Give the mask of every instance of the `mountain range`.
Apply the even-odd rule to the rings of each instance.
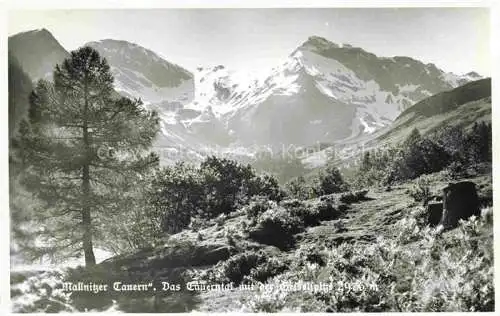
[[[315,143],[352,143],[378,135],[387,130],[399,116],[408,114],[413,105],[432,96],[483,78],[474,71],[464,75],[456,75],[409,57],[381,57],[351,45],[333,43],[322,37],[312,36],[268,72],[251,73],[232,70],[222,65],[203,67],[190,71],[165,59],[155,52],[130,42],[111,39],[106,39],[83,44],[93,47],[108,60],[115,79],[115,90],[124,96],[141,99],[146,108],[157,110],[161,119],[161,133],[154,144],[157,150],[192,153],[196,159],[208,151],[228,152],[248,155],[266,148],[283,148],[289,146],[309,146]],[[18,33],[9,38],[9,52],[32,81],[51,78],[51,69],[70,55],[47,29]],[[159,153],[164,162],[186,157]]]

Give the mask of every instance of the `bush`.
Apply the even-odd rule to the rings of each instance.
[[[316,197],[329,194],[342,192],[348,190],[348,186],[345,182],[339,170],[335,167],[331,166],[327,166],[324,170],[321,170],[315,180],[312,190]]]
[[[397,180],[413,179],[421,175],[440,171],[448,165],[450,157],[448,153],[441,147],[430,140],[425,138],[409,146],[404,150],[395,162],[393,166],[393,177]]]
[[[467,172],[466,166],[460,161],[453,161],[447,168],[449,176],[453,179],[457,179],[461,178],[465,176]]]
[[[234,161],[212,157],[208,157],[200,166],[200,170],[203,176],[203,185],[207,199],[205,206],[206,208],[206,217],[211,218],[222,213],[228,214],[240,206],[245,205],[249,202],[250,198],[257,195],[264,196],[271,200],[279,201],[282,196],[277,180],[268,175],[261,176],[257,176],[254,171],[249,165],[244,166]]]
[[[233,256],[227,260],[219,263],[207,271],[201,278],[213,283],[228,282],[234,282],[236,286],[245,281],[254,282],[264,282],[268,279],[281,273],[287,270],[287,261],[276,258],[262,250],[256,252],[248,251]]]
[[[248,204],[253,196],[261,196],[268,199],[277,201],[281,200],[283,194],[276,180],[270,176],[257,176],[250,166],[243,166],[234,161],[209,156],[198,168],[182,163],[167,167],[158,172],[147,195],[149,203],[153,211],[148,214],[150,220],[158,219],[162,224],[163,231],[170,234],[176,233],[185,228],[190,224],[192,217],[207,219],[215,218],[221,214],[228,214],[243,206]]]
[[[339,200],[344,203],[349,204],[354,203],[365,200],[368,192],[368,190],[360,190],[358,191],[354,191],[343,193],[340,196]]]
[[[285,190],[286,194],[290,197],[299,199],[304,200],[310,199],[314,197],[314,192],[310,184],[306,182],[305,178],[302,176],[293,179],[285,184]]]
[[[213,218],[223,213],[227,214],[235,210],[238,200],[242,194],[248,195],[252,194],[249,187],[250,182],[256,177],[250,166],[243,166],[234,161],[226,159],[221,159],[214,157],[210,157],[201,163],[200,170],[203,176],[203,185],[206,196],[204,214],[208,218]]]
[[[261,254],[253,252],[243,252],[245,253],[238,254],[231,257],[227,260],[219,263],[210,270],[206,278],[212,282],[234,282],[236,286],[241,283],[245,276],[249,275],[252,269],[256,267],[260,263],[266,260]]]
[[[459,177],[465,175],[468,170],[472,170],[474,166],[483,162],[491,162],[492,149],[491,124],[482,122],[474,124],[469,132],[461,126],[445,126],[426,137],[422,137],[417,129],[413,130],[404,142],[398,148],[394,147],[382,150],[367,152],[363,154],[358,168],[355,172],[352,181],[353,185],[358,188],[376,185],[387,185],[397,181],[402,181],[416,178],[424,174],[428,174],[440,171],[449,166],[450,176]]]
[[[21,272],[11,272],[11,304],[13,313],[38,313],[79,312],[72,304],[71,293],[63,291],[63,283],[66,282],[63,272],[57,271],[42,271],[30,272],[25,271]]]
[[[209,223],[205,220],[199,217],[200,216],[195,216],[193,217],[192,217],[189,225],[188,228],[195,232],[199,232],[198,231],[208,227],[209,225]]]
[[[262,196],[266,197],[270,200],[275,201],[281,201],[286,194],[281,190],[277,180],[273,176],[269,175],[259,175],[261,176],[256,176],[250,180],[250,184],[248,189],[244,188],[243,193],[247,195],[241,199],[243,203],[248,203],[248,199],[254,196]]]
[[[319,216],[319,210],[313,206],[309,203],[295,199],[291,200],[282,201],[280,204],[281,207],[285,208],[292,217],[296,217],[300,219],[304,226],[313,226],[319,224],[320,219]]]
[[[319,199],[306,201],[301,201],[297,199],[283,200],[279,205],[287,210],[288,214],[293,217],[297,217],[302,223],[306,227],[318,225],[322,220],[330,220],[338,218],[342,213],[339,209],[335,207],[332,201]]]
[[[254,228],[249,231],[249,237],[254,240],[263,244],[272,245],[284,250],[293,247],[294,243],[294,235],[304,230],[303,222],[299,217],[291,215],[287,210],[282,207],[276,207],[278,208],[269,209],[260,215]]]
[[[301,246],[294,252],[294,259],[299,267],[300,266],[308,263],[311,264],[316,264],[320,266],[325,266],[327,257],[327,248],[323,247],[323,248],[315,244],[306,244]]]
[[[409,195],[417,202],[423,202],[425,206],[429,200],[430,200],[432,195],[431,196],[430,183],[424,178],[419,178],[409,191]]]
[[[255,267],[251,269],[249,276],[246,279],[251,281],[264,282],[268,280],[269,278],[273,277],[282,273],[288,269],[288,264],[286,261],[276,258],[272,257],[270,258],[266,258],[266,260]]]
[[[171,167],[165,168],[158,172],[152,182],[152,186],[148,194],[149,202],[154,210],[154,212],[151,216],[159,217],[162,223],[163,231],[169,233],[175,233],[185,228],[189,225],[192,216],[200,215],[205,205],[205,191],[203,185],[203,180],[197,169],[191,166],[181,163]]]
[[[270,201],[267,197],[261,196],[255,196],[250,199],[249,205],[245,206],[244,209],[247,218],[250,219],[258,217],[260,214],[271,208],[276,207],[276,203],[274,201]]]

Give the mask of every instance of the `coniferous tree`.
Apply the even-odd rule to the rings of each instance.
[[[142,174],[158,163],[158,156],[146,152],[151,145],[158,130],[158,119],[156,113],[145,111],[139,101],[117,96],[113,88],[113,79],[107,61],[99,56],[98,52],[89,47],[83,47],[71,53],[70,57],[54,69],[54,84],[40,80],[30,98],[31,130],[29,136],[25,137],[23,148],[29,148],[23,155],[23,160],[27,161],[24,185],[46,204],[36,218],[43,223],[46,240],[53,250],[70,247],[74,256],[83,250],[86,266],[96,264],[93,250],[94,238],[114,213],[127,212],[126,193],[137,184]]]

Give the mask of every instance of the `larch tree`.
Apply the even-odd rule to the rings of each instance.
[[[113,90],[113,78],[107,61],[93,48],[83,47],[75,51],[60,65],[56,66],[53,75],[53,82],[39,81],[30,98],[30,131],[21,135],[23,147],[21,158],[26,167],[23,184],[44,203],[44,208],[38,211],[36,217],[43,226],[42,232],[48,244],[47,251],[57,251],[63,248],[70,249],[72,255],[84,253],[86,267],[96,264],[94,253],[94,240],[112,219],[112,215],[127,212],[130,205],[127,200],[127,192],[133,191],[140,181],[141,176],[158,164],[158,155],[148,152],[158,130],[159,122],[157,114],[143,109],[141,101],[121,97]]]

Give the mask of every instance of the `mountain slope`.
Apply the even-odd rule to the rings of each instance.
[[[413,128],[417,128],[424,135],[431,132],[444,125],[458,125],[467,128],[479,121],[491,121],[491,79],[487,78],[468,83],[452,90],[440,93],[419,102],[402,113],[398,117],[391,126],[391,128],[380,136],[377,141],[385,143],[389,142],[394,143],[402,141],[411,131]]]
[[[379,57],[360,48],[349,45],[340,45],[330,42],[323,38],[314,36],[304,43],[301,48],[309,49],[318,54],[327,58],[334,59],[338,61],[350,69],[354,71],[359,78],[365,81],[373,80],[380,86],[383,91],[388,91],[392,92],[396,95],[401,92],[401,86],[408,85],[417,85],[414,98],[424,97],[427,91],[432,94],[455,87],[466,82],[468,78],[445,73],[433,64],[424,64],[419,61],[409,57],[397,56],[391,58]]]
[[[265,147],[284,149],[296,146],[309,146],[318,142],[331,143],[356,143],[390,126],[398,115],[413,104],[439,92],[451,89],[461,83],[469,81],[480,76],[472,72],[464,76],[447,73],[430,64],[426,64],[407,57],[382,58],[350,45],[338,45],[317,37],[311,37],[279,65],[268,72],[249,74],[230,70],[221,65],[213,67],[200,67],[194,74],[195,93],[193,101],[186,104],[177,104],[160,107],[162,119],[163,143],[174,145],[171,140],[176,139],[191,149],[220,146],[229,150],[244,147],[256,151]]]
[[[472,75],[459,76],[447,74],[432,64],[427,65],[407,57],[383,58],[349,45],[338,45],[318,37],[311,37],[293,53],[289,57],[283,64],[275,68],[267,78],[250,87],[253,91],[245,95],[235,94],[233,98],[238,98],[238,102],[233,102],[230,94],[228,103],[233,103],[235,110],[225,115],[229,128],[243,144],[276,145],[283,144],[310,145],[316,142],[330,142],[354,138],[371,133],[390,124],[400,113],[413,104],[433,94],[453,88],[459,83],[469,81]]]
[[[403,119],[404,117],[412,114],[416,116],[425,117],[430,117],[434,115],[442,114],[456,109],[459,105],[485,98],[491,96],[491,78],[487,78],[465,84],[457,88],[434,95],[416,104],[400,114],[396,120],[397,121]]]
[[[36,30],[19,33],[8,38],[8,48],[10,53],[15,56],[24,70],[34,82],[40,79],[47,79],[51,77],[55,65],[61,63],[69,54],[54,37],[48,30],[44,29]]]
[[[108,60],[115,79],[115,89],[122,94],[128,97],[135,98],[141,98],[145,103],[176,102],[186,103],[192,99],[194,91],[193,76],[190,72],[179,66],[171,63],[165,60],[155,53],[138,45],[124,41],[108,39],[85,44],[94,48],[104,57]]]
[[[485,121],[491,121],[491,79],[487,78],[467,83],[462,86],[432,96],[417,103],[401,113],[392,124],[362,137],[337,142],[334,146],[315,152],[302,161],[310,167],[317,167],[325,164],[329,152],[333,149],[340,165],[347,166],[356,161],[364,150],[370,150],[387,146],[396,146],[405,140],[415,127],[423,135],[429,134],[446,125],[451,126],[459,126],[468,129],[476,122]]]
[[[20,121],[27,116],[29,107],[29,97],[33,87],[32,81],[22,68],[16,58],[9,53],[8,56],[8,98],[9,132],[9,140],[17,130]]]

